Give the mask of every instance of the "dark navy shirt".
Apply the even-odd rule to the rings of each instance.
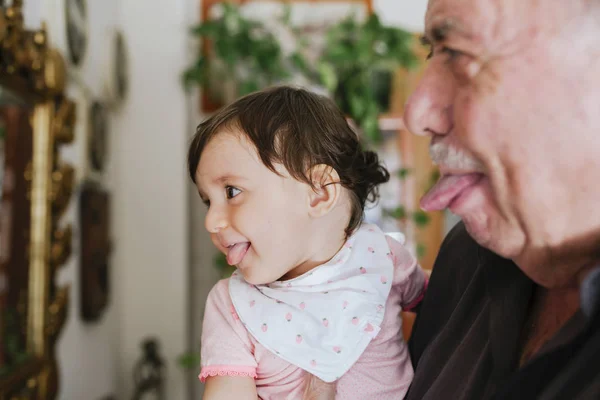
[[[405,398],[409,400],[558,399],[600,399],[600,268],[591,272],[581,287],[581,308],[529,362],[520,368],[518,364],[522,332],[535,284],[511,261],[500,257],[480,246],[468,235],[463,224],[458,224],[445,239],[435,264],[427,292],[414,325],[409,343],[415,375],[412,385]]]

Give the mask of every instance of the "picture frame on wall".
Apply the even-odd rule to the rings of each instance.
[[[89,39],[88,17],[87,12],[88,9],[86,0],[64,0],[65,28],[67,47],[69,59],[74,66],[81,66],[84,60],[87,50]]]
[[[95,172],[103,172],[107,163],[108,149],[109,123],[108,119],[109,111],[106,105],[99,100],[95,100],[90,104],[88,116],[89,120],[88,133],[88,144],[87,148],[90,168]]]
[[[84,322],[96,322],[101,318],[109,303],[110,287],[110,256],[111,252],[110,229],[110,194],[97,183],[88,181],[82,185],[79,202],[79,213],[81,242],[80,271],[80,296],[81,300],[80,307],[80,316]]]
[[[105,80],[103,100],[105,104],[112,110],[118,110],[126,99],[129,91],[130,81],[130,74],[129,53],[125,34],[120,29],[114,29],[107,38],[105,46],[107,55],[104,66],[104,82]]]

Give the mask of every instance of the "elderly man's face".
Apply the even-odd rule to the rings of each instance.
[[[433,53],[423,79],[406,106],[405,120],[412,133],[432,136],[431,156],[440,166],[442,179],[421,201],[422,208],[429,210],[449,208],[463,219],[469,232],[479,243],[503,256],[513,259],[533,279],[547,287],[569,284],[583,265],[591,261],[593,251],[597,251],[600,221],[600,13],[597,0],[556,0],[534,1],[512,0],[430,0],[426,18],[426,38],[432,43]],[[573,254],[583,254],[585,258],[574,260]]]

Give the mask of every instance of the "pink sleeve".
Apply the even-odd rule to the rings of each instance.
[[[201,344],[201,370],[199,378],[203,383],[208,376],[249,376],[255,378],[257,365],[254,355],[254,348],[248,333],[236,314],[231,301],[228,288],[229,280],[225,279],[218,282],[209,293],[205,309],[202,331]]]
[[[388,243],[390,247],[395,268],[393,289],[400,292],[401,306],[404,311],[409,311],[417,306],[422,300],[425,294],[428,281],[425,273],[418,264],[417,261],[409,251],[400,243],[387,235]]]

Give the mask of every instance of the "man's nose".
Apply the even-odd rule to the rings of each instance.
[[[215,205],[211,205],[208,210],[205,220],[205,226],[206,230],[210,233],[218,233],[224,229],[228,226],[228,222],[227,213],[225,209],[221,207]]]
[[[414,91],[409,98],[405,106],[404,113],[404,122],[408,130],[417,135],[444,135],[450,132],[453,126],[452,113],[452,103],[454,96],[454,84],[451,75],[443,72],[441,66],[430,64],[425,71],[423,76]]]

